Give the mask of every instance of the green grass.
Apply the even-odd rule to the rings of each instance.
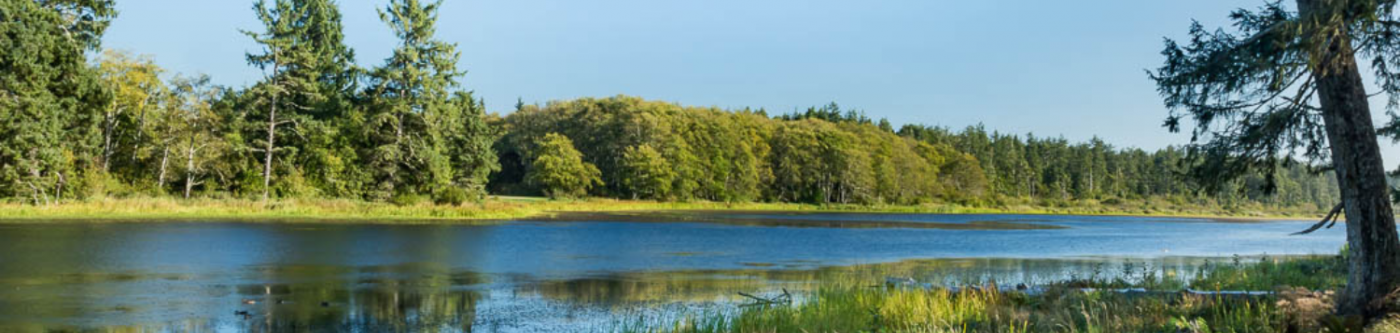
[[[394,223],[439,223],[476,224],[504,220],[551,215],[556,212],[592,212],[686,210],[738,210],[784,212],[869,212],[892,213],[939,213],[954,214],[987,213],[1102,215],[1233,217],[1259,218],[1313,216],[1317,213],[1305,209],[1281,210],[1267,214],[1252,210],[1231,210],[1218,207],[1202,206],[1198,207],[1165,205],[1160,209],[1142,209],[1149,206],[1149,201],[1107,204],[1090,201],[1051,205],[1010,204],[978,207],[949,204],[900,205],[823,205],[780,203],[664,202],[603,199],[599,198],[569,201],[553,201],[535,197],[493,197],[483,202],[453,206],[428,203],[401,205],[342,199],[287,199],[268,202],[245,199],[198,199],[188,200],[164,197],[151,198],[113,198],[66,202],[40,206],[17,203],[0,203],[0,223],[19,221],[67,221],[240,220],[274,222],[327,222],[336,221]]]
[[[1347,265],[1346,260],[1341,256],[1318,256],[1314,257],[1285,259],[1273,258],[1265,258],[1255,263],[1242,263],[1237,259],[1229,263],[1216,263],[1202,271],[1207,273],[1191,281],[1191,287],[1200,290],[1274,290],[1291,287],[1299,287],[1315,290],[1339,290],[1345,286]]]
[[[970,289],[957,290],[886,287],[871,287],[869,282],[856,280],[831,282],[810,294],[808,299],[794,304],[744,307],[729,313],[692,314],[671,323],[625,323],[615,326],[618,332],[1102,332],[1362,332],[1357,322],[1331,316],[1331,292],[1309,290],[1315,288],[1336,288],[1345,274],[1345,268],[1338,269],[1339,256],[1318,256],[1212,266],[1188,283],[1195,287],[1216,286],[1223,290],[1250,289],[1265,286],[1276,294],[1265,296],[1238,296],[1198,295],[1166,289],[1160,279],[1146,278],[1134,285],[1156,290],[1151,293],[1121,293],[1106,289],[1083,291],[1084,287],[1122,287],[1122,281],[1067,281],[1048,286],[1042,294]],[[1390,320],[1375,324],[1367,332],[1398,332],[1400,321]]]

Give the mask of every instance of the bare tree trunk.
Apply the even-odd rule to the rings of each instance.
[[[195,165],[194,161],[196,150],[192,143],[187,149],[187,159],[185,177],[184,199],[189,199],[190,197],[193,185],[195,169]]]
[[[1324,68],[1313,68],[1335,171],[1340,187],[1345,210],[1348,245],[1350,253],[1348,282],[1338,309],[1339,313],[1374,318],[1384,314],[1388,294],[1395,290],[1400,279],[1400,237],[1397,232],[1376,135],[1363,83],[1355,59],[1352,46],[1345,32],[1339,32],[1322,55],[1313,55]],[[1298,0],[1301,15],[1306,18],[1326,0]]]
[[[169,154],[169,148],[167,145],[163,150],[162,158],[160,166],[160,170],[158,175],[157,184],[157,189],[163,193],[164,193],[164,180],[166,179]]]
[[[42,174],[37,167],[29,167],[31,180],[27,182],[28,186],[31,188],[36,206],[40,204],[39,198],[42,198],[43,205],[49,205],[49,198],[43,186],[41,186],[34,184],[34,180],[42,178]]]
[[[61,203],[63,199],[63,188],[66,183],[66,178],[62,172],[56,172],[57,178],[58,176],[58,181],[56,185],[56,194],[55,198],[56,202]]]
[[[273,156],[275,148],[276,116],[276,97],[274,97],[272,106],[270,111],[268,123],[268,135],[265,149],[264,168],[263,179],[264,177],[264,186],[262,196],[262,201],[266,202],[269,198],[270,184],[272,168]]]
[[[277,122],[276,115],[278,104],[278,92],[273,90],[268,121],[267,138],[265,150],[264,167],[264,171],[263,176],[264,180],[264,184],[262,196],[262,201],[266,203],[269,199],[270,184],[272,173],[272,164],[275,151],[275,137]],[[279,73],[280,64],[274,55],[273,74],[272,76],[275,81]]]
[[[121,112],[117,110],[106,112],[106,116],[104,120],[104,142],[102,166],[104,172],[108,172],[110,169],[110,160],[114,150],[112,142],[113,133],[115,129],[116,116]]]
[[[141,148],[141,144],[144,139],[144,132],[146,117],[145,119],[146,109],[146,105],[151,97],[148,94],[139,105],[140,111],[138,115],[137,138],[134,144],[133,152],[139,152]],[[133,163],[137,162],[137,157],[140,153],[134,153],[130,155]]]

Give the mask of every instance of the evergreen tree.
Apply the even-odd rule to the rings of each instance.
[[[1191,26],[1188,46],[1168,40],[1163,54],[1167,60],[1152,76],[1171,111],[1166,124],[1172,131],[1180,130],[1182,117],[1196,120],[1193,138],[1206,140],[1191,146],[1191,153],[1201,162],[1193,174],[1215,187],[1263,170],[1265,190],[1277,189],[1278,168],[1298,153],[1318,160],[1328,157],[1341,189],[1342,201],[1323,222],[1344,210],[1348,237],[1350,275],[1338,311],[1371,319],[1383,316],[1394,291],[1400,286],[1400,243],[1367,96],[1357,61],[1360,56],[1370,60],[1384,92],[1390,95],[1392,106],[1400,97],[1400,55],[1400,25],[1396,25],[1395,1],[1298,0],[1296,13],[1277,2],[1268,3],[1258,10],[1239,10],[1231,14],[1237,32],[1209,31],[1197,23]]]
[[[250,149],[262,154],[262,177],[261,196],[264,201],[269,199],[273,184],[275,158],[279,152],[295,154],[295,148],[277,142],[279,133],[300,134],[297,128],[306,119],[305,114],[312,104],[324,101],[325,97],[318,88],[316,72],[307,69],[316,67],[316,51],[306,39],[308,26],[304,24],[309,9],[294,0],[276,0],[269,6],[266,0],[258,0],[253,8],[263,26],[263,32],[243,31],[264,49],[258,54],[247,54],[248,63],[266,72],[265,79],[249,89],[254,102],[248,116],[258,121],[250,125]],[[285,169],[296,171],[298,167],[294,165]]]
[[[417,0],[394,0],[378,14],[400,40],[400,44],[383,66],[371,72],[370,104],[367,125],[369,145],[366,160],[373,169],[376,186],[371,192],[371,198],[385,199],[398,195],[439,191],[452,185],[453,175],[446,145],[443,121],[455,115],[454,108],[461,109],[461,104],[470,102],[449,103],[450,92],[462,74],[456,67],[459,56],[455,45],[434,39],[435,27],[440,1],[423,3]],[[474,161],[470,164],[490,165],[484,161]]]
[[[484,103],[474,99],[470,92],[456,92],[442,110],[444,114],[440,123],[453,172],[451,191],[459,190],[477,201],[484,199],[490,174],[501,169],[492,145],[500,134],[487,122]]]
[[[64,199],[64,187],[92,174],[91,170],[100,170],[102,111],[109,105],[111,98],[96,72],[87,65],[87,52],[98,49],[102,34],[115,14],[113,2],[100,0],[54,0],[42,1],[9,0],[0,2],[0,57],[0,196],[26,198],[37,205]]]
[[[303,28],[296,36],[307,50],[309,57],[304,65],[291,68],[292,76],[304,77],[312,83],[316,93],[294,96],[294,104],[306,106],[303,110],[307,117],[299,125],[299,134],[283,142],[298,147],[296,159],[314,191],[322,195],[340,197],[357,197],[366,181],[359,161],[356,147],[363,144],[364,137],[360,134],[364,119],[355,101],[356,90],[363,71],[354,65],[355,52],[343,43],[342,16],[336,3],[331,0],[293,0],[293,7],[301,8]]]

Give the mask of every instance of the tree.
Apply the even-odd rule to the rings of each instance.
[[[358,195],[365,181],[362,170],[355,167],[361,164],[356,149],[364,141],[360,131],[363,119],[355,94],[364,71],[354,65],[355,52],[343,42],[342,16],[334,0],[293,0],[293,6],[300,9],[303,28],[295,36],[309,57],[299,65],[289,68],[290,76],[305,78],[316,93],[289,96],[293,104],[305,106],[301,110],[306,117],[298,124],[298,135],[282,141],[284,145],[297,147],[297,155],[292,157],[308,180],[308,189],[327,196],[350,197]]]
[[[221,89],[212,86],[207,74],[193,77],[177,77],[172,80],[175,99],[172,106],[173,112],[178,118],[175,135],[186,161],[182,172],[184,176],[183,185],[183,197],[187,199],[191,197],[194,187],[204,184],[202,178],[207,172],[204,165],[210,160],[217,159],[226,149],[224,142],[218,135],[217,130],[222,127],[221,119],[218,114],[214,113],[213,104],[221,93]]]
[[[478,201],[485,198],[487,182],[491,173],[501,169],[492,145],[498,136],[497,130],[487,123],[484,103],[474,99],[470,92],[459,92],[454,94],[442,110],[443,114],[441,125],[453,172],[453,188],[461,189]]]
[[[64,186],[82,170],[95,169],[100,151],[99,133],[103,110],[111,98],[95,72],[87,64],[87,51],[99,49],[102,34],[116,13],[110,0],[49,0],[45,1],[0,1],[0,82],[0,196],[25,197],[37,205],[63,199]]]
[[[378,200],[397,195],[419,192],[435,192],[452,185],[453,177],[445,140],[443,122],[461,120],[457,111],[472,101],[449,103],[449,91],[457,85],[457,78],[464,74],[455,67],[460,56],[455,45],[434,39],[437,14],[441,1],[422,3],[417,0],[395,0],[379,13],[381,20],[388,24],[401,42],[384,65],[371,73],[370,107],[367,128],[370,142],[367,160],[374,169],[376,186],[371,195]],[[469,162],[489,169],[489,163]],[[487,135],[482,131],[470,135]]]
[[[1172,110],[1165,124],[1172,131],[1180,130],[1182,118],[1189,117],[1196,121],[1190,153],[1203,162],[1191,173],[1215,187],[1259,169],[1266,173],[1265,190],[1276,189],[1276,169],[1296,153],[1321,161],[1329,157],[1341,191],[1342,202],[1323,222],[1344,209],[1350,254],[1348,283],[1337,311],[1370,319],[1384,315],[1388,295],[1400,287],[1400,246],[1366,91],[1356,61],[1358,57],[1370,58],[1382,89],[1390,96],[1392,108],[1400,98],[1400,73],[1393,70],[1400,65],[1400,25],[1393,14],[1394,1],[1297,0],[1297,13],[1275,1],[1257,10],[1238,10],[1230,15],[1238,31],[1208,31],[1199,24],[1192,24],[1190,44],[1183,46],[1167,39],[1164,65],[1149,75],[1155,80],[1167,106]]]
[[[270,8],[266,0],[258,0],[253,8],[264,28],[264,32],[243,32],[263,47],[262,54],[248,53],[247,58],[249,63],[267,72],[264,80],[250,89],[255,99],[255,109],[266,113],[249,112],[249,116],[260,118],[262,124],[254,130],[266,135],[254,140],[253,150],[263,153],[262,162],[262,200],[268,201],[273,183],[274,159],[278,152],[288,150],[277,142],[279,130],[295,131],[303,117],[301,113],[309,107],[306,103],[320,101],[325,99],[316,85],[315,72],[300,69],[315,68],[315,54],[306,39],[308,25],[303,24],[308,11],[302,2],[287,0],[275,0]],[[290,129],[282,125],[291,125]]]
[[[147,116],[152,109],[159,107],[158,103],[166,88],[160,77],[163,71],[150,56],[134,57],[125,52],[110,50],[104,52],[98,64],[98,70],[108,88],[114,95],[109,107],[105,108],[102,123],[102,146],[101,163],[103,172],[110,171],[114,154],[123,150],[127,160],[134,163],[138,157],[141,145],[145,138]]]
[[[564,198],[576,198],[585,195],[591,187],[602,184],[600,177],[601,173],[593,164],[584,162],[581,153],[575,148],[572,140],[565,136],[555,133],[551,133],[544,136],[536,145],[535,159],[531,165],[527,177],[529,181],[539,185],[548,197],[555,199]]]
[[[671,186],[676,176],[676,172],[662,154],[649,145],[629,146],[622,154],[622,185],[631,191],[633,199],[641,198],[656,199],[665,199],[669,194]]]

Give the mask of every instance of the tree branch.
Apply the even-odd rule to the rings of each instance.
[[[1327,228],[1331,228],[1336,222],[1336,218],[1344,208],[1344,203],[1338,203],[1321,221],[1302,231],[1291,234],[1292,235],[1302,235],[1311,233],[1322,228],[1325,224]],[[1327,224],[1331,221],[1331,225]]]

